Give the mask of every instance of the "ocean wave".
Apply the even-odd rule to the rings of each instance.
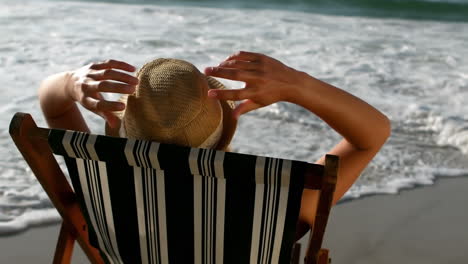
[[[327,14],[357,16],[379,17],[381,18],[388,17],[399,18],[420,19],[453,21],[468,21],[468,0],[317,0],[313,1],[305,0],[260,0],[256,1],[242,0],[229,1],[199,0],[135,0],[102,0],[100,2],[128,4],[146,4],[169,5],[188,5],[233,8],[261,8],[296,10]],[[85,2],[94,0],[80,0]],[[144,9],[150,12],[151,9]]]

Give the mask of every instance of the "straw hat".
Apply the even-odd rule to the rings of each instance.
[[[225,89],[225,86],[213,78],[204,75],[193,65],[185,61],[174,59],[166,59],[160,58],[147,63],[138,71],[137,76],[140,81],[134,94],[122,97],[121,101],[126,102],[126,109],[121,112],[115,112],[122,121],[119,128],[111,128],[106,124],[106,134],[112,136],[120,136],[194,147],[214,148],[223,150],[227,148],[234,134],[236,126],[236,121],[232,116],[233,102],[216,100],[207,96],[208,89]]]

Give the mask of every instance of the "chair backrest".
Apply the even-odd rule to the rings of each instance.
[[[53,153],[64,156],[76,196],[88,225],[89,243],[99,249],[102,257],[106,263],[289,263],[303,188],[321,189],[337,179],[326,180],[327,173],[323,166],[297,161],[178,146],[146,141],[103,136],[71,131],[36,128],[38,133],[31,133],[46,137]],[[313,231],[309,253],[316,254],[320,248],[331,204],[331,194],[320,198],[316,222]]]

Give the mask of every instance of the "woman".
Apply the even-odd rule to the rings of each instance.
[[[289,67],[277,60],[262,54],[241,51],[230,56],[215,67],[205,68],[205,75],[245,82],[245,88],[236,90],[218,89],[207,89],[208,99],[221,101],[230,100],[235,101],[244,100],[232,110],[230,118],[235,120],[245,113],[280,101],[284,101],[300,105],[319,117],[340,134],[344,138],[327,153],[340,156],[340,168],[333,203],[338,202],[383,145],[390,134],[390,122],[387,117],[371,106],[353,95],[304,73]],[[133,94],[140,79],[117,70],[131,72],[135,71],[135,67],[120,61],[111,60],[106,62],[88,65],[77,70],[58,74],[49,77],[42,83],[39,93],[40,103],[45,117],[50,127],[76,130],[88,132],[89,129],[76,104],[77,102],[87,109],[103,117],[112,130],[120,127],[120,118],[114,113],[125,109],[125,103],[104,100],[99,92]],[[315,217],[315,205],[318,198],[318,191],[304,190],[300,213],[297,240],[302,236]],[[315,163],[324,164],[324,155]]]

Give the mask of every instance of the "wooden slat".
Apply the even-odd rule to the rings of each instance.
[[[305,263],[310,264],[316,264],[318,259],[318,254],[321,247],[325,230],[333,199],[333,196],[337,180],[337,176],[339,165],[338,157],[333,155],[326,155],[324,176],[320,193],[314,225],[311,229],[310,237],[305,259]]]
[[[320,264],[328,264],[330,263],[329,254],[329,250],[327,249],[320,249],[319,254],[318,252],[317,263]]]
[[[290,263],[293,264],[299,264],[300,258],[301,244],[299,243],[295,243],[293,247],[293,248],[292,252],[291,257],[292,255]]]
[[[324,171],[324,167],[323,165],[315,164],[308,164],[306,171],[305,177],[304,188],[317,190],[321,189]]]
[[[89,244],[87,228],[85,220],[77,202],[75,194],[70,186],[53,155],[50,149],[45,136],[48,132],[47,129],[41,129],[37,127],[31,115],[23,113],[16,113],[13,118],[10,124],[9,132],[18,149],[47,194],[55,207],[67,225],[69,234],[77,238],[78,242],[89,259],[91,263],[104,263],[97,250]]]
[[[71,257],[72,257],[74,241],[76,240],[76,237],[71,233],[69,231],[64,222],[62,222],[58,240],[57,242],[56,249],[54,257],[53,264],[62,264],[71,263]]]

